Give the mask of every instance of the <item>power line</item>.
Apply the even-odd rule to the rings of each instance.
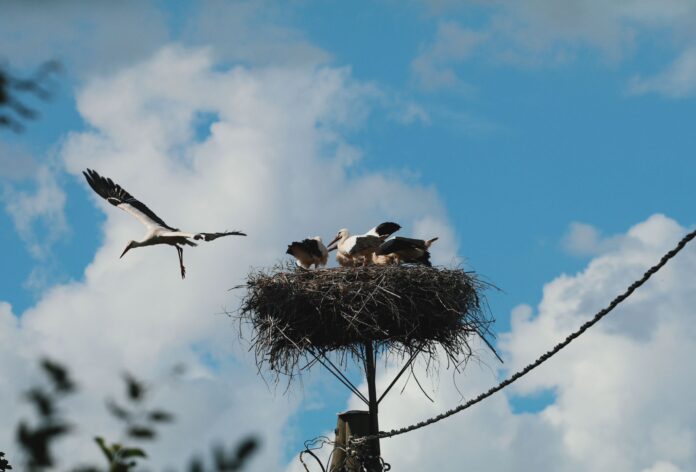
[[[565,340],[541,356],[536,360],[500,383],[463,404],[429,419],[406,427],[376,434],[352,439],[352,443],[359,443],[392,437],[416,430],[440,421],[464,410],[486,399],[524,376],[549,359],[564,348],[607,315],[622,302],[632,295],[634,291],[644,284],[670,260],[680,252],[696,235],[696,229],[686,235],[674,248],[663,256],[658,263],[646,271],[643,276],[628,287],[626,291],[619,295],[605,308],[595,314],[593,318],[582,325],[579,329],[567,336]]]

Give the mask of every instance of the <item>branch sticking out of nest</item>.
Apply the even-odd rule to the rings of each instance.
[[[372,266],[352,268],[335,268],[309,271],[280,266],[251,273],[247,281],[247,292],[242,301],[238,317],[240,321],[250,323],[253,329],[252,347],[255,351],[259,368],[265,366],[278,375],[297,375],[313,352],[322,354],[334,352],[342,356],[347,354],[359,357],[363,344],[373,342],[380,351],[399,356],[410,356],[418,352],[426,357],[426,362],[437,361],[439,347],[456,366],[467,361],[473,352],[469,344],[470,336],[490,333],[489,328],[493,321],[487,314],[482,293],[489,285],[478,279],[474,273],[463,270],[401,265],[397,266]]]

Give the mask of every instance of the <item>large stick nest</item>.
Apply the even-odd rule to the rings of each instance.
[[[346,354],[360,357],[365,342],[373,342],[378,350],[399,356],[424,355],[428,363],[444,351],[448,359],[458,365],[474,354],[469,344],[470,337],[487,334],[492,321],[481,292],[490,285],[477,278],[476,274],[459,269],[446,269],[421,266],[391,265],[311,270],[294,269],[287,266],[277,266],[269,270],[258,270],[249,274],[246,286],[247,290],[240,307],[239,320],[250,323],[253,331],[251,342],[259,367],[265,366],[277,374],[295,375],[303,369],[303,365],[315,355],[336,352],[344,358]]]

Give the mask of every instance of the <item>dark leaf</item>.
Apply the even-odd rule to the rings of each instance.
[[[127,395],[129,399],[135,402],[139,402],[144,398],[145,390],[145,386],[139,381],[129,374],[127,372],[124,376],[124,380],[126,383],[127,391]]]
[[[50,395],[40,388],[36,387],[28,391],[25,395],[28,401],[32,403],[36,408],[39,415],[46,418],[51,417],[55,411],[53,400]]]
[[[259,445],[258,439],[253,437],[249,437],[244,440],[237,448],[237,452],[236,453],[238,461],[242,462],[246,460],[258,449]]]
[[[61,365],[49,359],[46,358],[41,361],[41,366],[50,378],[53,383],[56,390],[62,393],[68,393],[75,390],[75,384],[69,377],[67,369]]]
[[[221,445],[216,445],[213,449],[212,454],[213,452],[213,457],[217,470],[224,470],[228,467],[226,453],[224,447]]]
[[[189,465],[189,472],[204,472],[204,470],[203,463],[201,459],[197,457],[196,457],[191,460],[191,461]]]
[[[127,431],[127,433],[130,437],[140,439],[147,440],[154,439],[156,435],[155,431],[150,428],[139,426],[131,426]]]
[[[120,455],[120,456],[125,459],[134,457],[147,458],[146,454],[142,449],[138,448],[128,448],[123,450],[122,451]]]
[[[50,450],[50,444],[56,437],[65,434],[70,430],[70,426],[66,424],[49,424],[32,430],[26,423],[22,422],[18,425],[17,434],[17,440],[28,456],[30,465],[37,467],[51,467],[53,464],[53,459]]]
[[[127,410],[119,405],[113,400],[109,399],[106,403],[106,407],[111,414],[118,419],[126,421],[130,419],[131,413]]]
[[[161,410],[153,410],[148,414],[149,419],[156,422],[169,422],[173,421],[174,417],[171,413]]]
[[[0,472],[4,472],[7,470],[11,470],[12,466],[8,463],[8,460],[4,459],[5,453],[0,451]]]
[[[103,454],[104,454],[109,462],[112,462],[114,457],[112,452],[111,450],[106,444],[103,438],[101,437],[94,437],[95,441],[98,445]]]

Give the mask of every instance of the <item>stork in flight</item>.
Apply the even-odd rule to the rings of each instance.
[[[308,238],[301,241],[295,241],[289,245],[286,253],[295,257],[297,265],[305,269],[309,269],[313,265],[317,268],[320,266],[324,266],[327,264],[328,256],[328,251],[322,240],[319,236],[312,238]]]
[[[373,228],[363,235],[355,235],[351,236],[347,228],[340,229],[335,239],[329,245],[328,250],[331,251],[337,248],[336,260],[341,266],[348,267],[352,267],[361,264],[366,265],[372,262],[372,254],[383,242],[387,238],[402,227],[396,223],[390,222],[385,222]]]
[[[174,246],[177,250],[179,258],[181,277],[185,278],[185,268],[183,264],[183,246],[198,246],[191,239],[196,240],[211,241],[220,237],[233,235],[240,236],[246,236],[244,232],[235,231],[212,233],[186,233],[168,225],[143,203],[136,199],[124,189],[109,178],[101,176],[95,170],[87,169],[83,174],[91,188],[100,196],[113,205],[131,214],[146,227],[147,233],[141,241],[130,241],[121,255],[121,259],[130,249],[160,244],[166,244]]]
[[[416,263],[431,266],[429,249],[432,244],[438,237],[427,240],[400,237],[396,237],[382,243],[373,253],[373,261],[377,264],[404,263]]]

